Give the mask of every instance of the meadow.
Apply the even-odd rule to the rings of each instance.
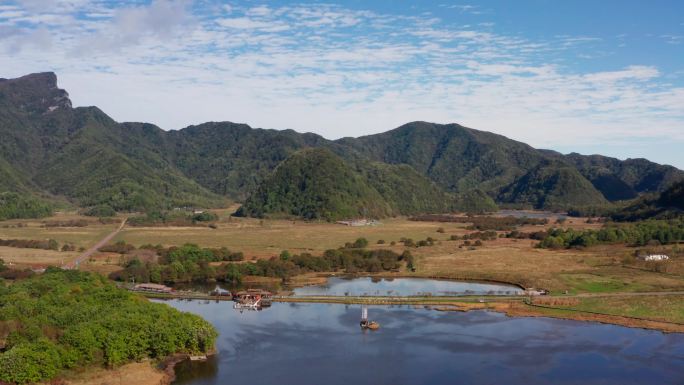
[[[226,247],[232,251],[243,252],[247,260],[274,257],[286,250],[293,254],[308,253],[318,255],[329,249],[334,249],[363,236],[369,241],[369,248],[385,248],[401,253],[405,248],[400,239],[409,237],[415,242],[429,238],[435,239],[432,246],[409,248],[415,257],[415,272],[403,271],[395,275],[500,281],[549,290],[553,294],[671,291],[684,290],[684,258],[676,257],[669,261],[667,272],[659,272],[634,262],[627,264],[626,260],[633,259],[635,248],[619,245],[603,245],[580,249],[540,249],[535,247],[537,240],[500,238],[484,241],[482,247],[465,246],[463,240],[451,240],[452,236],[462,237],[473,232],[462,223],[412,221],[402,217],[382,220],[378,225],[354,227],[325,222],[313,222],[286,220],[266,220],[230,217],[235,207],[226,209],[214,211],[220,219],[211,227],[205,225],[181,227],[146,227],[126,226],[112,242],[123,241],[139,247],[145,244],[160,244],[167,247],[192,243],[211,248]],[[53,238],[61,244],[68,242],[86,248],[95,243],[115,228],[117,224],[101,224],[96,219],[81,217],[73,213],[58,213],[55,217],[34,221],[23,221],[23,227],[16,227],[18,221],[0,222],[0,238],[37,239]],[[36,265],[58,264],[79,253],[0,247],[0,258],[19,264]],[[86,270],[97,271],[106,274],[120,269],[121,256],[110,253],[98,253],[81,267]],[[577,229],[599,229],[601,224],[587,222],[585,218],[571,218],[559,225],[552,216],[548,225],[522,226],[519,231],[534,232],[556,226]],[[62,221],[80,219],[91,221],[86,227],[42,227],[44,221]]]

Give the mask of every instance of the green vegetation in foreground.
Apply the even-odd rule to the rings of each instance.
[[[32,218],[41,218],[51,216],[53,212],[53,209],[51,205],[29,195],[10,192],[0,193],[0,220]]]
[[[118,288],[105,278],[95,274],[51,268],[44,274],[6,286],[0,286],[0,331],[4,347],[0,357],[0,381],[22,384],[48,380],[56,377],[64,370],[93,365],[113,367],[135,360],[147,358],[161,358],[176,353],[205,353],[213,349],[217,333],[209,323],[195,315],[180,312],[164,304],[152,303],[137,295]]]
[[[627,244],[633,246],[645,246],[653,243],[660,244],[668,244],[684,240],[684,218],[666,221],[662,220],[651,220],[628,224],[609,224],[598,230],[550,229],[538,246],[544,248],[557,248],[588,247],[600,244]]]
[[[156,262],[150,261],[144,262],[134,257],[128,260],[124,269],[111,275],[113,279],[127,281],[134,277],[139,282],[169,283],[216,280],[225,282],[240,283],[243,276],[259,276],[277,278],[284,280],[303,273],[312,272],[331,272],[342,270],[346,273],[391,271],[399,269],[405,263],[408,269],[413,268],[413,257],[409,251],[399,254],[389,250],[379,249],[367,250],[368,240],[361,238],[353,243],[349,243],[342,248],[327,250],[321,257],[305,253],[294,255],[284,250],[280,256],[269,259],[262,259],[252,263],[224,263],[218,266],[210,265],[212,262],[239,261],[243,259],[242,253],[233,253],[224,248],[220,249],[201,248],[193,244],[187,244],[180,247],[163,248],[162,246],[148,246],[140,247],[155,250],[160,257]],[[132,245],[117,243],[118,250],[124,254],[135,250]]]

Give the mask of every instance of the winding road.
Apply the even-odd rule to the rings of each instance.
[[[80,255],[73,260],[63,265],[62,269],[77,269],[81,262],[87,259],[101,247],[105,245],[119,233],[124,227],[126,223],[127,219],[126,217],[121,223],[118,228],[94,245],[85,251]]]

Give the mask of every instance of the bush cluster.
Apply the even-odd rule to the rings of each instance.
[[[595,230],[551,229],[539,244],[539,248],[560,248],[587,247],[599,244],[613,244],[622,243],[634,246],[645,246],[653,243],[662,244],[667,244],[684,240],[684,218],[672,220],[652,220],[627,224],[610,224],[601,229]]]
[[[47,217],[52,215],[52,206],[40,200],[29,195],[10,192],[0,193],[0,220],[30,218],[40,218]]]
[[[15,239],[0,239],[0,246],[12,247],[19,248],[28,248],[50,250],[59,250],[59,244],[55,239],[39,240]]]
[[[484,231],[488,230],[501,231],[509,231],[514,229],[518,226],[529,225],[544,225],[549,223],[547,219],[508,216],[506,217],[480,216],[458,216],[443,214],[429,214],[410,217],[409,220],[417,221],[440,222],[467,223],[472,224],[466,229]]]
[[[325,251],[322,256],[314,256],[308,253],[294,255],[284,250],[279,256],[248,263],[229,263],[243,260],[243,253],[234,253],[224,249],[203,249],[191,243],[184,246],[157,250],[160,256],[157,261],[142,261],[137,258],[130,259],[123,270],[109,276],[114,279],[126,281],[134,278],[138,282],[168,283],[215,280],[224,282],[239,283],[243,276],[259,276],[279,278],[285,280],[302,273],[311,272],[320,272],[343,271],[347,273],[388,271],[399,269],[404,262],[409,269],[413,268],[413,256],[407,251],[401,254],[386,249],[370,250],[360,247],[344,247]],[[358,240],[348,245],[357,246],[368,243]],[[229,262],[220,264],[212,264],[212,262]]]

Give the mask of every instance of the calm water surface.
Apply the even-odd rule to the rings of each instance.
[[[217,356],[204,363],[186,362],[178,366],[176,385],[240,384],[319,385],[446,384],[684,384],[684,336],[601,324],[541,318],[510,318],[495,312],[441,312],[404,306],[379,306],[369,308],[370,318],[383,325],[377,332],[364,332],[359,328],[360,306],[327,304],[292,304],[278,303],[262,311],[241,313],[232,309],[232,302],[174,301],[165,302],[181,310],[199,314],[216,326],[220,333]]]
[[[474,282],[463,282],[442,280],[411,278],[374,279],[367,277],[349,279],[330,277],[326,285],[307,286],[293,289],[295,295],[322,295],[343,296],[347,295],[354,296],[366,295],[377,296],[407,296],[423,294],[428,294],[437,296],[452,295],[482,295],[486,294],[493,295],[497,294],[502,295],[506,294],[510,295],[520,293],[521,289],[515,286],[510,285]]]

